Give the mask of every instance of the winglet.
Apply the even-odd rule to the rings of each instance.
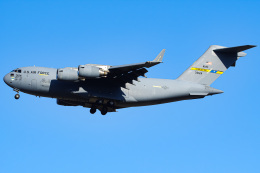
[[[162,62],[163,57],[166,49],[163,49],[152,62]]]

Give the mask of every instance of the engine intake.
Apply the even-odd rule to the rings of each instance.
[[[57,71],[57,76],[58,80],[64,80],[73,81],[78,80],[78,71],[72,68],[71,68],[67,67],[69,68],[65,68],[59,69]]]
[[[90,78],[98,78],[96,77],[106,76],[107,74],[108,73],[104,71],[98,67],[89,65],[79,65],[78,69],[79,73],[80,78],[81,77]]]

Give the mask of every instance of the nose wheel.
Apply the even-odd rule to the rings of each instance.
[[[15,99],[19,99],[20,97],[19,93],[19,89],[14,88],[13,90],[18,93],[14,96]]]
[[[18,95],[17,93],[14,98],[17,99],[21,98],[20,97],[19,93]]]

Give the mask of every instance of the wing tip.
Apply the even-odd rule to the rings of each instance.
[[[166,50],[167,49],[162,49],[162,50],[152,62],[162,62],[163,57]]]

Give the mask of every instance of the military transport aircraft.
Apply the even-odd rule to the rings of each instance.
[[[103,116],[108,112],[114,112],[118,109],[130,107],[153,105],[184,100],[203,98],[206,96],[222,93],[224,92],[209,86],[231,66],[235,66],[237,60],[247,54],[241,51],[256,47],[252,45],[247,45],[235,47],[226,47],[215,45],[211,45],[206,52],[175,80],[164,79],[146,78],[145,73],[148,73],[147,69],[162,62],[165,51],[164,48],[154,60],[141,63],[115,66],[94,64],[79,65],[78,68],[68,67],[59,69],[42,67],[25,67],[16,69],[4,76],[5,83],[16,91],[15,99],[20,99],[19,91],[37,96],[56,98],[58,105],[69,106],[81,106],[91,108],[90,113],[94,114],[98,108]],[[141,75],[145,78],[140,78]]]

